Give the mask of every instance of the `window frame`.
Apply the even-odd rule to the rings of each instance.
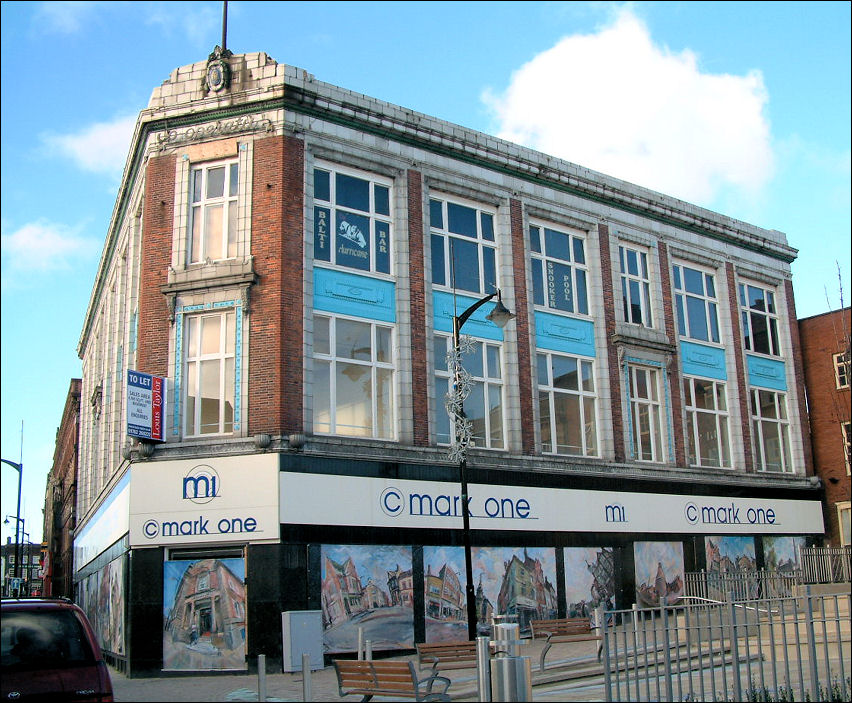
[[[545,350],[537,350],[536,354],[539,413],[539,426],[541,434],[541,450],[543,454],[561,456],[600,457],[600,441],[597,418],[598,412],[597,392],[595,382],[595,365],[593,359]],[[556,402],[561,395],[579,399],[577,404],[582,430],[580,434],[580,452],[560,451],[558,442],[553,438],[566,435],[565,431],[559,432]],[[554,358],[577,362],[577,389],[568,389],[555,386],[553,376]],[[546,393],[548,403],[549,449],[545,449],[544,428],[544,419],[541,412],[542,397]],[[586,417],[588,400],[591,400],[591,423]],[[583,388],[585,377],[591,381],[591,390]],[[547,383],[542,383],[542,363],[544,363]],[[591,427],[591,442],[589,435]],[[587,371],[582,369],[587,366]]]
[[[618,247],[622,303],[622,315],[626,323],[640,326],[650,329],[654,329],[654,319],[651,292],[651,278],[650,253],[645,247],[641,248],[621,242]],[[632,311],[636,306],[633,300],[634,291],[631,287],[631,283],[638,287],[639,305],[639,321],[635,320]],[[635,254],[637,258],[637,274],[631,273],[627,264],[629,252]],[[642,273],[643,268],[645,272],[644,277]]]
[[[530,249],[530,267],[533,284],[533,303],[536,308],[559,314],[590,316],[589,303],[589,288],[590,274],[587,253],[588,238],[584,232],[570,227],[561,227],[538,220],[530,220],[527,226],[527,236]],[[571,309],[564,309],[553,304],[558,296],[553,270],[556,265],[569,268],[571,299]],[[568,238],[568,259],[547,252],[548,231]],[[577,261],[577,249],[579,243],[583,261]]]
[[[465,402],[466,417],[474,424],[471,438],[470,447],[504,452],[508,447],[508,438],[506,410],[507,406],[503,342],[479,337],[466,336],[470,343],[477,346],[482,359],[482,373],[478,374],[471,370],[473,364],[464,362],[470,355],[464,353],[464,339],[461,340],[462,358],[462,366],[470,375],[471,391]],[[452,389],[452,375],[447,367],[446,358],[453,345],[453,335],[436,332],[433,341],[433,347],[435,354],[435,368],[433,378],[436,402],[435,433],[438,446],[451,446],[454,440],[452,423],[446,408],[446,402]],[[480,388],[481,404],[484,410],[481,420],[470,417],[471,399],[476,392],[476,388]],[[492,420],[492,413],[487,410],[489,401],[495,391],[500,399],[498,424]],[[499,375],[493,375],[491,367],[496,364],[489,359],[489,351],[497,353],[496,365]],[[476,435],[475,428],[477,421],[481,421],[485,435]],[[442,349],[438,349],[439,340],[444,342]],[[440,431],[446,426],[446,434]]]
[[[675,315],[679,337],[691,341],[715,344],[721,344],[721,337],[719,325],[719,301],[716,283],[716,271],[690,264],[679,262],[672,265],[672,285],[674,292],[674,299]],[[707,338],[695,336],[689,300],[700,301],[704,311],[703,318],[707,332]],[[687,290],[684,273],[684,269],[701,274],[702,288],[702,293]],[[713,288],[712,295],[707,292],[708,284],[708,279]]]
[[[190,164],[187,198],[188,220],[186,261],[188,265],[194,265],[237,258],[239,254],[240,161],[238,157],[202,162]],[[210,208],[221,204],[223,210],[222,217],[221,247],[218,253],[209,251],[211,246],[207,215]],[[210,172],[220,168],[224,169],[223,196],[206,196]],[[200,227],[200,244],[196,255],[195,247],[199,238],[196,234],[195,229],[198,214],[203,215]],[[201,173],[201,184],[202,196],[195,200],[196,182],[196,173]],[[236,167],[237,184],[232,187],[232,175]]]
[[[432,265],[431,282],[434,289],[450,291],[462,291],[475,296],[482,296],[492,293],[499,285],[499,252],[496,209],[441,193],[435,193],[429,196],[428,205],[431,259]],[[466,286],[465,281],[459,281],[455,269],[456,258],[454,243],[475,244],[477,252],[478,286],[476,290]],[[476,236],[474,237],[450,230],[450,206],[474,211],[476,224]],[[440,204],[441,214],[440,226],[436,226],[435,204]],[[489,229],[485,222],[490,222],[490,238],[488,233]],[[464,258],[463,252],[458,258]],[[436,246],[440,242],[440,249]]]
[[[749,390],[749,397],[753,452],[755,470],[760,473],[775,474],[795,474],[795,468],[792,456],[792,448],[790,431],[791,426],[787,404],[788,394],[777,390],[751,386]],[[767,469],[766,452],[767,448],[764,430],[764,426],[777,426],[780,445],[781,470]],[[767,394],[772,396],[777,417],[765,416],[758,412],[762,407],[757,400],[761,394]]]
[[[778,313],[776,288],[772,287],[760,286],[743,280],[737,285],[738,299],[740,307],[743,341],[744,349],[750,353],[773,357],[782,357],[782,353],[779,330],[781,317]],[[755,327],[754,318],[764,318],[766,326],[768,351],[764,351],[756,348],[754,331]],[[766,310],[761,310],[749,304],[749,288],[762,293]],[[769,311],[770,306],[775,310]]]
[[[688,375],[682,377],[684,387],[689,383],[689,388],[683,387],[683,404],[687,427],[687,462],[689,466],[701,468],[712,468],[727,469],[732,468],[729,404],[727,394],[727,383],[721,380]],[[718,464],[703,461],[702,450],[701,433],[701,415],[713,417],[715,429],[715,447],[719,460]],[[695,402],[696,386],[698,382],[710,384],[712,390],[711,395],[714,404],[714,408],[698,407]],[[724,401],[725,408],[720,410],[718,401],[720,394]]]
[[[852,524],[852,502],[848,501],[841,501],[836,503],[836,508],[838,520],[838,539],[841,547],[852,545],[852,534],[850,534],[850,524]],[[846,523],[844,526],[844,514],[846,518]]]
[[[665,389],[663,384],[664,380],[661,368],[640,363],[628,362],[627,367],[628,376],[626,385],[629,404],[630,451],[633,461],[659,464],[667,462],[667,423],[665,415],[667,409],[664,400]],[[648,434],[650,439],[651,458],[644,458],[644,444],[641,440],[640,425],[638,413],[644,408],[649,409],[648,417],[652,425]],[[656,389],[656,400],[650,396],[639,398],[634,391],[637,386],[638,372],[647,373],[653,378],[653,384],[645,382],[647,387]]]
[[[313,373],[313,395],[312,424],[314,433],[318,435],[389,441],[396,441],[398,404],[396,393],[398,378],[395,355],[397,330],[394,325],[372,320],[323,311],[315,310],[313,315],[314,341],[312,353]],[[338,369],[340,365],[368,368],[370,372],[370,423],[369,432],[341,432],[342,423],[337,420],[341,401],[337,385]],[[370,330],[370,360],[356,358],[353,353],[350,357],[338,355],[338,322],[369,326]],[[317,407],[319,368],[323,364],[328,366],[327,378],[328,420],[325,424],[318,421],[318,413],[321,409]],[[389,416],[382,422],[380,416],[380,374],[384,371],[390,374],[390,387],[387,396],[390,401]],[[328,351],[317,351],[317,331],[320,320],[328,320]],[[389,337],[387,348],[390,361],[381,361],[378,357],[379,351],[377,337],[379,329],[386,331]],[[389,427],[389,433],[382,434],[382,427]],[[327,423],[328,431],[317,429]]]
[[[841,422],[841,435],[843,444],[842,447],[846,472],[847,476],[852,472],[851,468],[852,464],[852,422],[848,420]]]
[[[850,388],[850,352],[848,351],[836,353],[832,355],[835,377],[836,389],[843,390]]]
[[[391,277],[394,270],[394,191],[393,180],[374,173],[360,170],[317,159],[312,165],[310,176],[311,182],[314,246],[313,264],[343,270],[363,275]],[[366,218],[369,222],[369,240],[366,245],[370,264],[366,267],[354,266],[340,260],[340,253],[337,241],[338,234],[336,225],[338,213],[347,213],[355,217]],[[337,176],[367,182],[368,209],[364,210],[352,205],[341,203]],[[329,199],[324,199],[317,186],[317,172],[328,173]],[[387,190],[387,213],[379,210],[379,188]],[[320,246],[326,236],[328,240],[328,258],[321,257],[324,246]],[[380,253],[387,256],[387,266],[380,266],[376,255]],[[381,226],[384,226],[385,244],[380,244],[378,238]],[[324,230],[320,214],[323,210],[328,211]],[[352,242],[353,237],[346,237]]]
[[[238,309],[232,307],[222,310],[206,310],[199,312],[186,312],[183,317],[183,336],[182,340],[183,352],[180,362],[183,369],[183,386],[181,394],[181,403],[183,411],[183,436],[188,439],[233,435],[238,432],[237,403],[239,392],[236,370],[239,362],[237,350],[237,317],[240,313]],[[202,432],[203,399],[200,378],[197,371],[193,379],[190,370],[192,366],[201,367],[205,361],[218,360],[219,365],[218,374],[218,432]],[[189,348],[191,339],[190,326],[198,321],[198,350],[201,351],[202,337],[200,320],[215,318],[219,318],[219,349],[214,353],[195,353]],[[196,390],[190,419],[190,392],[194,385]],[[229,423],[226,417],[227,401],[231,401],[231,418]],[[232,361],[229,374],[228,359]],[[227,396],[230,385],[230,398]]]

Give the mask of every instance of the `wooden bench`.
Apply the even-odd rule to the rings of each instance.
[[[437,675],[439,670],[473,668],[477,667],[477,659],[476,642],[468,640],[453,641],[434,643],[416,643],[418,663],[421,668],[431,665],[432,675]]]
[[[340,697],[353,694],[363,695],[362,703],[369,702],[374,695],[387,696],[396,700],[400,698],[412,698],[417,701],[450,701],[447,691],[451,682],[447,677],[433,675],[420,680],[413,662],[396,660],[376,661],[348,660],[334,660]],[[443,690],[434,693],[432,688],[435,683],[443,685]]]
[[[602,642],[602,638],[591,625],[589,618],[562,618],[560,619],[535,620],[530,621],[533,638],[548,638],[540,656],[540,670],[543,671],[545,667],[545,656],[553,644],[565,642],[596,641]],[[600,645],[597,652],[600,658]]]

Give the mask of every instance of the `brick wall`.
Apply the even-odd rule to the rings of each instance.
[[[408,208],[408,236],[409,258],[411,338],[412,370],[413,444],[417,446],[429,446],[429,418],[426,343],[426,295],[423,209],[423,196],[422,175],[419,171],[409,170],[407,174]]]
[[[522,453],[527,456],[535,453],[535,439],[532,376],[531,342],[529,324],[529,305],[526,283],[525,236],[523,221],[523,210],[521,201],[513,198],[510,202],[510,221],[513,258],[513,278],[515,293],[515,319],[517,340],[519,377],[517,381],[520,394],[520,406],[522,422]]]

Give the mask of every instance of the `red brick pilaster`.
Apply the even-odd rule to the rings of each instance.
[[[736,279],[733,264],[728,262],[726,267],[729,313],[732,324],[732,341],[735,358],[735,374],[739,397],[739,410],[742,420],[742,433],[745,456],[745,472],[754,473],[753,441],[751,431],[751,414],[750,410],[748,374],[745,361],[745,355],[740,324],[740,309],[737,297],[737,290]]]
[[[171,155],[150,158],[146,171],[142,230],[137,353],[137,367],[139,371],[161,376],[168,376],[169,335],[171,327],[167,300],[159,287],[168,283],[168,271],[171,261],[175,201],[176,156]]]
[[[679,362],[680,354],[679,337],[675,324],[670,271],[670,265],[667,246],[664,242],[658,241],[657,245],[659,258],[659,263],[662,294],[664,330],[672,344],[673,349],[671,363],[668,370],[668,379],[671,395],[671,407],[674,438],[675,462],[677,466],[683,467],[687,466],[684,432],[683,409],[683,397]]]
[[[604,318],[602,333],[606,336],[607,360],[610,389],[612,424],[614,448],[614,458],[616,462],[624,462],[627,457],[624,434],[624,420],[622,410],[622,380],[617,348],[612,340],[616,332],[615,307],[617,298],[614,293],[614,288],[608,225],[599,222],[598,227],[602,294]],[[602,332],[596,329],[596,334]],[[602,397],[599,402],[604,402]]]
[[[429,436],[428,377],[426,349],[426,297],[424,237],[422,173],[410,169],[407,173],[408,211],[408,236],[409,258],[410,305],[413,429],[413,446],[429,446]]]
[[[294,137],[270,137],[254,141],[252,212],[252,254],[259,283],[251,289],[251,309],[248,419],[249,433],[286,434],[303,431],[303,407],[304,303],[303,286],[304,250],[304,142]]]
[[[533,396],[533,368],[531,356],[531,343],[529,323],[530,318],[527,285],[526,285],[525,234],[523,224],[523,208],[520,200],[510,199],[510,218],[513,270],[513,281],[515,292],[515,318],[517,342],[518,366],[518,381],[520,400],[522,443],[522,454],[527,455],[535,454],[535,438]]]

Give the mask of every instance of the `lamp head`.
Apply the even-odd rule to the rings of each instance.
[[[498,297],[497,302],[491,312],[485,318],[502,329],[513,318],[517,316],[506,308],[502,301],[500,292],[498,290]]]

